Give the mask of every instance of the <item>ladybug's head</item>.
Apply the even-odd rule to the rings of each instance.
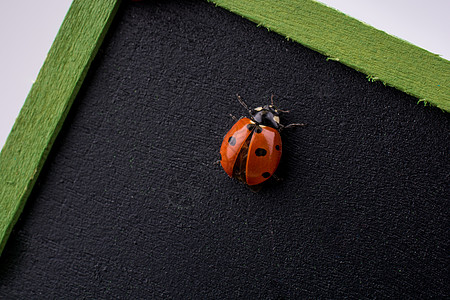
[[[251,113],[254,120],[261,125],[269,126],[276,129],[280,129],[280,116],[279,118],[280,111],[272,104],[268,105],[266,105],[262,107],[258,107],[252,110]]]

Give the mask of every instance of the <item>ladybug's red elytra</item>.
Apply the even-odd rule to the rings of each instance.
[[[222,143],[220,152],[221,158],[220,162],[224,170],[230,177],[235,178],[251,187],[258,186],[270,178],[276,170],[279,164],[282,153],[282,142],[280,134],[281,130],[289,127],[305,125],[296,123],[285,126],[280,123],[280,114],[287,111],[276,108],[273,103],[273,94],[271,98],[271,104],[260,107],[251,110],[238,94],[237,96],[239,102],[248,110],[250,117],[244,117],[238,120],[228,132],[225,136]]]

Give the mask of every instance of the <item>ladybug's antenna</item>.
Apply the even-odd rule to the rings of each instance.
[[[271,97],[271,105],[274,106],[274,100],[273,102],[274,94],[272,94]]]
[[[238,100],[243,107],[248,111],[250,115],[252,114],[251,110],[248,106],[243,100],[240,96],[241,95],[237,94],[236,95],[238,99]]]

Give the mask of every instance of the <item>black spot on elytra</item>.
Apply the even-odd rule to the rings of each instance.
[[[265,149],[261,148],[257,148],[255,151],[256,156],[264,156],[268,153],[267,152]]]
[[[280,146],[278,145],[275,146],[276,150],[280,151],[278,150],[280,150]]]
[[[256,127],[255,132],[259,134],[260,133],[262,132],[262,128],[260,127]]]
[[[254,124],[248,124],[247,127],[248,130],[251,131],[257,126]]]
[[[236,138],[233,136],[232,136],[228,139],[228,143],[232,146],[234,146],[236,143]]]
[[[267,178],[269,178],[271,174],[268,172],[264,172],[262,175],[262,177]]]

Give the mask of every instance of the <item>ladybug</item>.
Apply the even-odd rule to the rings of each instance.
[[[273,103],[273,94],[271,98],[271,104],[258,107],[251,110],[238,94],[237,96],[238,100],[249,112],[250,117],[242,117],[238,120],[232,116],[237,121],[224,137],[220,151],[221,158],[220,162],[224,170],[229,176],[247,184],[251,188],[255,188],[259,186],[267,180],[272,177],[278,166],[282,155],[282,140],[279,132],[283,129],[296,126],[303,126],[305,125],[296,123],[285,126],[280,123],[280,113],[290,112],[275,107]]]

